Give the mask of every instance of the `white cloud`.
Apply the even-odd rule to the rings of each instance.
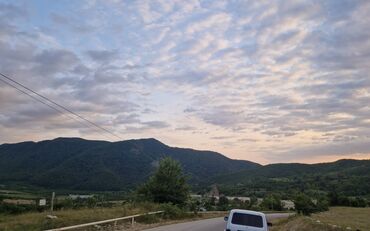
[[[257,161],[283,161],[288,159],[307,160],[307,155],[332,156],[351,155],[351,146],[354,153],[370,153],[369,138],[370,63],[369,22],[368,10],[370,5],[367,1],[253,1],[170,1],[160,0],[131,3],[126,1],[90,1],[63,5],[60,10],[47,6],[42,13],[51,19],[42,21],[40,16],[28,11],[26,5],[10,2],[1,5],[0,14],[12,18],[1,22],[0,41],[1,70],[29,86],[49,96],[128,138],[155,135],[171,144],[220,151],[237,158],[252,158]],[[6,141],[19,141],[30,138],[29,131],[35,134],[33,139],[40,139],[49,136],[70,135],[99,136],[84,129],[73,130],[74,121],[65,122],[59,115],[48,112],[4,85],[0,85],[0,106],[7,109],[0,112],[0,124],[8,136],[0,135]],[[40,116],[25,111],[29,107],[40,111]],[[341,145],[349,147],[347,152],[339,152]],[[223,137],[227,141],[219,142],[213,137]],[[24,130],[17,129],[17,124],[23,124]]]

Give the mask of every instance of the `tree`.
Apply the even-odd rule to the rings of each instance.
[[[189,197],[189,185],[187,184],[185,175],[183,173],[180,163],[176,161],[169,157],[166,157],[160,161],[158,169],[156,171],[150,178],[138,191],[139,194],[144,196],[145,199],[155,202],[160,203],[169,203],[181,205],[184,204]]]
[[[227,197],[223,196],[222,195],[219,199],[218,205],[218,209],[222,211],[228,210],[229,206],[229,201]]]
[[[261,205],[264,208],[270,210],[276,210],[281,211],[283,208],[281,201],[281,196],[277,194],[271,194],[267,196],[266,196],[263,201]]]
[[[318,212],[327,211],[329,207],[328,208],[329,203],[325,197],[320,196],[313,199],[307,195],[303,193],[299,193],[296,197],[294,201],[295,205],[295,207],[298,213],[302,213],[304,215],[309,215],[312,213]]]
[[[294,201],[295,205],[295,207],[298,213],[302,213],[304,215],[309,215],[314,212],[315,212],[315,205],[310,197],[302,193],[299,193],[296,197]]]
[[[258,199],[255,195],[251,196],[250,201],[249,207],[250,206],[252,208],[257,208],[258,206]]]

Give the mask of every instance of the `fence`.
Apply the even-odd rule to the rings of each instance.
[[[123,217],[105,220],[93,222],[82,224],[71,226],[58,228],[46,230],[44,231],[57,231],[68,230],[86,227],[90,226],[103,224],[113,222],[115,222],[115,226],[117,222],[118,221],[130,219],[131,219],[131,223],[133,226],[135,222],[135,218],[138,217],[147,215],[151,215],[163,213],[165,211],[154,211],[156,212],[151,212],[143,214],[139,214]]]

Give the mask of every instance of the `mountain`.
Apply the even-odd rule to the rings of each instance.
[[[281,164],[273,164],[262,166],[252,170],[245,170],[235,173],[221,175],[211,179],[207,184],[218,184],[224,193],[230,195],[250,195],[255,194],[262,196],[271,192],[278,192],[284,195],[292,194],[296,191],[310,191],[314,193],[327,192],[339,192],[347,196],[355,196],[366,195],[370,196],[370,160],[356,160],[345,159],[330,163],[308,164],[289,163]]]
[[[115,142],[85,140],[78,138],[56,138],[58,139],[35,142],[25,142],[13,144],[0,144],[0,182],[7,183],[14,183],[38,186],[47,188],[85,190],[120,190],[129,189],[145,181],[152,174],[160,159],[168,155],[181,163],[185,172],[190,178],[190,182],[194,184],[217,175],[256,168],[261,165],[252,162],[240,160],[232,160],[216,152],[170,147],[154,139],[144,139]]]

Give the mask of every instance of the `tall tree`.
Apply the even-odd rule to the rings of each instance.
[[[189,197],[189,186],[186,181],[186,177],[183,173],[180,163],[176,161],[169,157],[166,157],[160,161],[159,166],[155,173],[150,178],[139,190],[139,194],[144,195],[145,198],[158,203],[163,203],[184,204]]]

